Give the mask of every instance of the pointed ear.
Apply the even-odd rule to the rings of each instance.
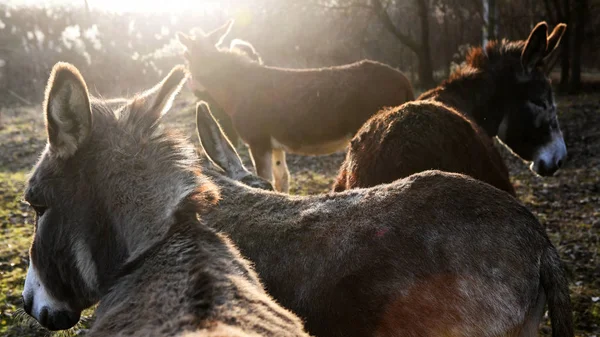
[[[76,151],[87,139],[91,133],[92,119],[90,100],[86,84],[77,68],[67,63],[59,62],[53,68],[46,89],[44,107],[48,139],[51,151],[61,157],[66,158],[73,155]]]
[[[546,55],[543,60],[544,70],[548,75],[554,67],[559,57],[560,52],[558,47],[560,43],[562,37],[566,31],[567,25],[563,23],[556,25],[553,31],[547,39],[547,46]]]
[[[188,73],[183,65],[178,65],[173,68],[163,80],[152,88],[144,92],[133,100],[132,105],[144,104],[143,109],[146,113],[144,118],[147,118],[151,125],[153,124],[159,119],[170,109],[175,98],[181,89],[188,77]]]
[[[567,29],[567,25],[563,23],[560,23],[555,27],[553,31],[547,39],[547,54],[549,54],[557,48],[560,42],[562,37]]]
[[[527,40],[521,55],[521,61],[523,68],[526,73],[530,73],[534,68],[540,64],[540,62],[546,54],[547,44],[547,24],[544,22],[540,22],[535,26]]]
[[[185,48],[189,50],[193,47],[195,40],[190,36],[179,31],[179,32],[176,33],[176,36],[178,40]]]
[[[241,51],[246,54],[249,58],[258,63],[261,64],[263,63],[261,57],[252,44],[247,41],[239,39],[236,38],[231,41],[230,44],[229,50],[232,50],[237,49]]]
[[[231,30],[232,27],[235,21],[234,19],[230,19],[223,25],[207,34],[206,35],[206,39],[207,37],[210,42],[210,43],[217,47],[221,45],[224,40]]]
[[[225,135],[220,126],[212,114],[207,103],[201,100],[197,105],[196,110],[197,131],[201,146],[208,157],[213,163],[223,169],[229,177],[236,180],[250,173],[244,166],[240,158],[235,149]]]

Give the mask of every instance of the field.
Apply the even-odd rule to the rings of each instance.
[[[600,94],[559,97],[560,120],[570,157],[564,168],[551,178],[542,178],[534,175],[525,164],[500,145],[511,172],[511,176],[519,197],[536,215],[545,226],[550,237],[557,246],[569,272],[577,336],[600,336]],[[50,334],[40,328],[20,310],[22,288],[27,267],[28,250],[33,228],[33,213],[21,199],[27,175],[45,144],[45,131],[40,107],[20,107],[0,110],[0,336],[42,336]],[[291,194],[310,194],[328,191],[343,157],[342,152],[328,156],[314,157],[288,156],[288,165],[292,173]],[[175,105],[173,111],[166,118],[168,123],[185,132],[197,143],[194,130],[195,122],[191,100],[185,93]],[[90,321],[91,310],[82,324],[68,332],[61,332],[56,335],[68,336],[80,333]],[[547,324],[541,328],[544,335],[551,334]],[[248,161],[246,149],[240,148],[243,158]]]

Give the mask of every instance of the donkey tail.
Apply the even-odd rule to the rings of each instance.
[[[568,281],[559,256],[553,245],[549,244],[541,255],[541,284],[544,289],[547,301],[552,330],[552,337],[573,337],[574,333],[571,302],[569,292]]]

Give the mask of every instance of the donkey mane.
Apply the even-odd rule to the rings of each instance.
[[[470,48],[466,55],[465,62],[454,71],[447,79],[442,82],[441,86],[447,86],[458,80],[464,80],[470,78],[479,73],[485,70],[506,71],[517,71],[522,69],[520,60],[521,54],[525,45],[525,41],[511,41],[504,39],[500,41],[495,40],[489,41],[485,48],[480,46]]]
[[[502,41],[493,40],[487,43],[484,50],[481,46],[471,48],[466,57],[466,63],[476,68],[483,68],[496,61],[502,58],[502,61],[506,61],[507,56],[514,58],[514,61],[520,63],[520,58],[526,42],[522,40],[516,41],[510,41],[506,39],[500,40]]]

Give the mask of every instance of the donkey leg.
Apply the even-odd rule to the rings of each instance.
[[[289,193],[289,178],[290,174],[286,162],[286,155],[284,151],[280,149],[274,149],[273,152],[272,161],[274,177],[274,186],[275,190],[285,193]]]
[[[272,149],[268,147],[258,146],[254,146],[249,144],[249,148],[250,156],[254,166],[257,175],[273,183],[272,153]]]

